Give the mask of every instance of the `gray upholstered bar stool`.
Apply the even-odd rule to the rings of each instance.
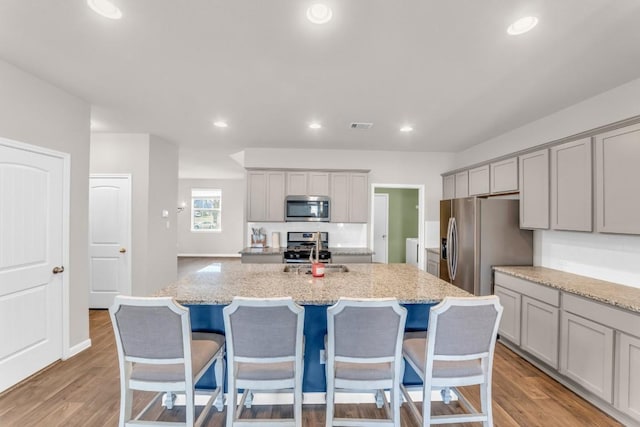
[[[169,297],[157,298],[144,298],[117,296],[109,310],[114,330],[119,358],[121,393],[119,426],[163,425],[158,421],[144,421],[140,419],[164,393],[167,409],[172,409],[175,396],[174,392],[184,392],[186,399],[186,419],[184,423],[169,423],[174,426],[181,425],[189,427],[201,425],[208,413],[215,399],[219,410],[223,410],[224,355],[225,347],[224,336],[212,333],[192,333],[188,308],[182,306]],[[132,420],[133,390],[153,391],[158,392],[151,402]],[[195,384],[215,362],[215,377],[217,388],[212,391],[195,390]],[[195,420],[195,394],[205,394],[209,396],[205,407]]]
[[[227,401],[227,427],[252,425],[261,427],[302,426],[303,335],[304,319],[304,308],[295,303],[291,298],[258,299],[237,297],[223,310],[227,347],[228,372]],[[294,417],[289,419],[253,419],[241,418],[243,406],[250,407],[254,390],[271,391],[291,388],[294,398]],[[241,400],[237,405],[237,389],[244,389]]]
[[[400,306],[396,299],[365,299],[359,300],[342,298],[327,310],[326,369],[327,386],[326,399],[326,426],[400,426],[400,407],[401,403],[400,384],[402,380],[402,341],[406,318],[406,309]],[[336,391],[375,391],[378,408],[384,407],[389,419],[357,419],[335,418],[334,413],[335,397]],[[390,390],[390,403],[386,401],[385,389]]]
[[[493,358],[498,327],[503,309],[496,296],[457,298],[448,297],[430,310],[428,329],[427,333],[411,332],[404,335],[403,356],[424,382],[423,393],[422,416],[403,385],[402,390],[411,411],[425,427],[434,424],[482,422],[484,427],[493,426],[491,385]],[[450,389],[456,391],[454,387],[480,385],[481,411],[477,411],[463,395],[457,392],[460,404],[469,412],[462,414],[431,416],[431,389],[440,389],[445,403],[450,402]]]

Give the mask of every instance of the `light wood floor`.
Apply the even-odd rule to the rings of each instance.
[[[107,310],[90,310],[90,333],[93,347],[66,361],[58,362],[10,390],[0,395],[0,427],[54,426],[116,426],[118,421],[119,399],[119,376],[114,338]],[[498,343],[495,356],[493,393],[495,426],[617,426],[621,425]],[[338,405],[337,416],[354,416],[383,417],[382,412],[373,405],[351,405]],[[308,427],[324,426],[324,405],[303,405],[303,426]],[[246,412],[248,417],[290,416],[291,406],[255,406]],[[183,408],[167,411],[158,406],[151,412],[151,419],[169,421],[183,420]],[[213,409],[205,422],[204,427],[224,427],[226,410],[220,413]],[[455,402],[449,406],[440,403],[434,405],[433,413],[442,414],[461,411]],[[419,427],[407,409],[402,408],[402,425],[406,427]],[[134,411],[143,408],[147,394],[136,393]],[[471,389],[464,392],[477,406],[478,396],[477,389]],[[185,264],[204,266],[213,259],[197,261],[190,260]],[[464,424],[471,427],[480,424]]]

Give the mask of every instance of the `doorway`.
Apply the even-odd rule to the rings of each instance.
[[[406,249],[407,245],[407,239],[411,239],[415,243],[417,238],[417,248],[412,250],[417,251],[417,264],[419,268],[424,269],[424,249],[423,240],[424,232],[423,228],[424,220],[424,186],[407,184],[372,184],[372,213],[372,225],[371,239],[374,253],[386,249],[387,263],[405,263],[407,259]],[[387,218],[378,212],[379,208],[376,204],[381,195],[385,195],[388,201],[388,211]],[[376,235],[383,226],[380,222],[388,222],[386,242]]]
[[[109,308],[113,303],[114,297],[119,294],[131,295],[131,182],[131,176],[127,174],[117,174],[105,175],[91,174],[90,179],[89,202],[89,255],[90,259],[89,270],[90,277],[89,298],[89,308]]]

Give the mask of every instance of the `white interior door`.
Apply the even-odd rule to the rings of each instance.
[[[89,222],[90,288],[89,304],[90,308],[107,308],[112,305],[114,297],[119,294],[131,295],[131,194],[131,177],[127,175],[91,175],[90,179]]]
[[[62,357],[62,314],[63,265],[64,165],[64,158],[36,152],[11,145],[4,145],[0,142],[0,392],[22,380]]]
[[[374,249],[373,262],[384,263],[388,263],[388,207],[389,203],[388,198],[388,194],[375,194],[374,199]]]

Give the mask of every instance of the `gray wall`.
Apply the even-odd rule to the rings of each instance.
[[[147,296],[176,278],[176,243],[175,222],[177,191],[177,148],[159,138],[145,134],[92,133],[91,138],[91,173],[129,173],[132,179],[132,295]],[[161,218],[161,212],[164,208],[169,211],[169,218]],[[167,220],[170,228],[166,228]]]
[[[87,255],[88,237],[88,192],[90,107],[86,102],[59,89],[46,82],[24,72],[5,62],[0,60],[0,135],[10,139],[52,149],[70,154],[71,160],[69,263],[65,266],[69,289],[69,338],[71,347],[80,344],[89,339],[88,314],[88,259]]]
[[[178,215],[178,253],[186,255],[214,255],[223,256],[236,255],[243,248],[244,212],[246,184],[244,179],[221,179],[217,180],[209,179],[204,180],[188,179],[180,179],[178,201],[187,203],[184,211]],[[190,204],[192,188],[215,189],[222,189],[222,232],[190,232]]]

